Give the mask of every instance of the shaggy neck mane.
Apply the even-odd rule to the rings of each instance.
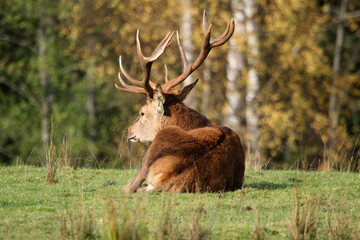
[[[170,125],[174,125],[179,127],[187,131],[188,130],[210,126],[211,124],[210,120],[198,112],[186,106],[181,102],[173,95],[166,95],[165,98],[166,100],[164,106],[165,114],[161,122],[162,127]]]

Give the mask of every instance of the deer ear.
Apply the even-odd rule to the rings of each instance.
[[[177,91],[176,97],[181,101],[181,102],[185,100],[188,95],[191,91],[198,81],[198,79],[196,79],[196,81],[188,85]]]
[[[160,84],[157,84],[157,86],[153,93],[153,103],[157,111],[163,115],[164,115],[165,111],[164,110],[165,97],[161,87]]]

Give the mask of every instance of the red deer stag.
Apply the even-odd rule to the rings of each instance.
[[[147,94],[147,103],[140,109],[140,115],[127,131],[127,138],[132,141],[153,141],[146,153],[139,171],[133,181],[124,187],[125,192],[145,191],[156,190],[174,192],[223,191],[240,189],[243,183],[245,167],[244,162],[244,152],[238,134],[226,127],[213,125],[206,117],[182,103],[195,85],[197,81],[178,90],[171,90],[182,82],[202,64],[212,48],[220,46],[227,42],[234,32],[235,25],[234,21],[229,21],[226,30],[219,38],[214,40],[210,39],[211,27],[207,20],[206,12],[204,11],[203,21],[204,29],[204,38],[201,51],[194,63],[190,65],[187,60],[177,32],[177,41],[184,66],[184,72],[176,78],[170,80],[167,69],[165,64],[165,84],[156,84],[150,80],[150,74],[152,63],[157,60],[168,46],[175,32],[169,32],[152,53],[150,57],[145,57],[142,52],[139,37],[138,29],[136,39],[138,57],[144,73],[142,81],[136,80],[125,71],[120,56],[119,61],[120,69],[123,74],[132,85],[125,84],[119,72],[118,76],[123,88],[115,84],[116,88],[122,91],[134,93]],[[147,186],[141,185],[147,179]]]

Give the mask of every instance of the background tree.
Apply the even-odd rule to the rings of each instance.
[[[260,81],[258,71],[256,67],[260,64],[258,60],[259,56],[259,47],[258,32],[259,30],[258,23],[255,17],[258,6],[256,5],[255,1],[251,0],[244,0],[245,25],[246,27],[248,55],[247,61],[248,69],[247,74],[247,78],[246,109],[246,119],[247,139],[250,151],[247,153],[253,155],[250,156],[251,162],[251,167],[256,169],[261,168],[261,155],[259,146],[260,136],[258,109],[255,99],[260,89]]]
[[[135,117],[145,98],[117,92],[113,85],[117,80],[118,56],[122,56],[124,66],[132,77],[140,79],[142,75],[136,53],[135,38],[136,30],[140,28],[140,36],[144,52],[147,56],[168,31],[179,30],[182,41],[190,40],[192,47],[185,47],[196,55],[201,47],[203,32],[201,21],[203,9],[207,9],[209,20],[213,25],[213,36],[219,36],[224,29],[223,25],[230,17],[236,20],[236,32],[230,43],[213,50],[204,64],[192,76],[200,79],[193,96],[196,109],[201,111],[217,125],[230,125],[238,131],[248,151],[247,158],[256,160],[251,164],[254,168],[260,165],[264,168],[285,168],[359,170],[360,128],[360,40],[360,2],[347,0],[327,1],[276,0],[272,1],[260,0],[193,1],[188,6],[182,1],[99,1],[79,0],[74,2],[62,0],[54,1],[7,1],[0,1],[0,164],[26,163],[39,165],[45,163],[44,150],[49,137],[59,147],[64,145],[71,165],[99,167],[124,167],[136,165],[146,149],[145,145],[131,145],[126,142],[124,132]],[[153,66],[151,79],[156,82],[164,82],[164,64],[166,64],[171,78],[180,74],[183,70],[177,45],[174,38],[173,43]],[[184,15],[190,15],[191,30],[182,30]]]
[[[246,78],[242,75],[245,73],[245,61],[246,63],[245,55],[246,55],[245,51],[246,41],[245,19],[244,6],[243,1],[239,0],[231,0],[231,10],[234,17],[235,22],[236,26],[235,31],[233,37],[229,41],[229,45],[227,61],[227,69],[226,74],[227,78],[226,91],[226,97],[227,101],[224,119],[224,123],[231,127],[239,133],[241,128],[245,121],[245,117],[243,113],[245,104],[244,99],[245,92],[241,85],[245,85]]]
[[[192,38],[193,32],[193,23],[192,19],[193,5],[191,0],[183,0],[181,1],[182,11],[182,19],[179,33],[181,37],[187,60],[191,63],[193,63],[195,59],[194,57],[193,48]],[[195,88],[194,91],[190,93],[185,102],[190,107],[194,108],[196,107]],[[190,84],[194,82],[194,78],[191,74],[184,82],[184,86]]]

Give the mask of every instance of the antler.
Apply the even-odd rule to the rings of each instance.
[[[211,40],[211,31],[212,25],[209,25],[206,12],[204,9],[203,18],[204,38],[201,50],[199,55],[193,64],[189,65],[183,46],[181,44],[178,31],[177,32],[177,40],[184,68],[184,72],[176,78],[169,80],[168,71],[165,64],[165,83],[161,85],[161,87],[164,93],[171,93],[175,94],[179,91],[171,91],[173,88],[181,83],[193,72],[201,65],[208,55],[212,48],[220,46],[227,42],[233,34],[235,28],[235,24],[233,20],[228,22],[225,32],[218,38],[214,40]],[[127,73],[122,64],[121,57],[120,55],[119,60],[120,70],[129,82],[135,86],[128,85],[122,80],[120,72],[117,74],[120,82],[124,88],[122,88],[115,84],[116,88],[122,91],[136,93],[146,94],[151,100],[153,97],[153,93],[157,86],[158,85],[150,80],[150,74],[152,63],[159,58],[164,51],[170,44],[170,42],[175,32],[169,32],[153,51],[150,57],[145,57],[142,52],[139,37],[139,30],[137,30],[136,42],[137,46],[137,53],[144,73],[142,82],[133,78]]]
[[[229,40],[233,33],[235,28],[235,24],[233,20],[228,22],[227,27],[224,33],[218,38],[214,40],[211,40],[211,29],[212,25],[209,25],[207,15],[204,9],[203,16],[204,39],[203,41],[202,48],[198,57],[192,65],[190,66],[187,60],[184,49],[181,45],[178,32],[177,33],[177,41],[179,48],[181,56],[182,61],[184,66],[184,71],[182,74],[175,78],[167,81],[163,84],[161,86],[164,92],[169,92],[173,88],[181,83],[193,72],[201,65],[208,55],[211,49],[215,47],[221,46]]]
[[[139,37],[139,30],[137,30],[136,40],[138,57],[144,73],[142,81],[136,80],[129,75],[124,68],[122,64],[120,55],[119,60],[120,69],[123,74],[129,82],[136,86],[127,85],[123,80],[119,71],[118,76],[120,82],[124,88],[122,88],[115,84],[115,87],[121,91],[137,93],[147,94],[148,97],[152,99],[153,97],[153,91],[156,87],[156,84],[150,80],[150,75],[152,63],[159,58],[164,51],[170,44],[170,42],[175,32],[169,32],[164,38],[158,45],[152,53],[150,57],[145,57],[142,52]]]

